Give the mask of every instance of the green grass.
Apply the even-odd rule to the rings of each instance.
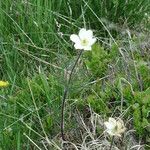
[[[150,53],[149,36],[150,22],[149,18],[150,7],[149,0],[130,0],[126,1],[122,0],[93,0],[72,1],[58,0],[51,0],[39,1],[41,0],[19,1],[6,0],[0,2],[0,80],[6,80],[10,83],[9,87],[0,89],[0,149],[5,150],[14,149],[19,150],[23,149],[27,150],[34,149],[62,149],[61,145],[62,143],[60,135],[61,103],[62,97],[66,83],[66,69],[70,70],[73,65],[78,53],[71,44],[69,37],[72,33],[77,33],[81,27],[86,27],[93,30],[94,34],[97,38],[97,42],[93,47],[92,52],[84,52],[74,72],[70,87],[65,109],[65,134],[70,143],[68,147],[72,148],[73,144],[79,150],[81,146],[87,149],[101,149],[109,146],[110,138],[102,135],[104,128],[103,123],[109,116],[118,117],[123,117],[127,130],[122,141],[115,142],[114,146],[120,148],[128,149],[134,146],[143,145],[143,149],[149,149],[150,145],[150,111],[150,105],[149,101],[150,93],[150,68],[149,64],[150,60]],[[95,143],[93,141],[97,139]]]

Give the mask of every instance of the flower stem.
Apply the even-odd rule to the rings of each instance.
[[[64,129],[64,116],[65,102],[68,92],[69,87],[71,80],[73,72],[76,66],[81,55],[83,51],[82,49],[79,53],[79,54],[70,72],[70,74],[68,79],[67,84],[64,90],[63,98],[62,98],[61,113],[61,136],[62,140],[64,140],[65,142]]]
[[[110,149],[108,150],[111,150],[113,145],[114,139],[114,135],[111,140],[111,141]]]

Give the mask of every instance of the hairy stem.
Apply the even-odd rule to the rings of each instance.
[[[75,68],[81,55],[83,51],[82,49],[79,53],[79,54],[70,72],[70,74],[68,79],[67,84],[64,90],[63,98],[62,98],[61,113],[61,134],[62,140],[64,140],[65,142],[64,129],[64,116],[65,102],[68,92],[70,83],[71,81],[72,75]]]
[[[111,140],[111,141],[110,149],[108,150],[111,150],[113,145],[114,139],[114,135]]]

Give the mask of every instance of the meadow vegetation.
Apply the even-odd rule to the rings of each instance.
[[[9,86],[4,88],[0,88],[0,150],[28,150],[32,149],[47,150],[62,150],[65,143],[65,149],[72,150],[94,150],[109,149],[111,138],[105,131],[104,122],[110,117],[121,117],[125,124],[126,130],[122,137],[114,139],[113,149],[128,150],[135,150],[139,149],[143,150],[150,149],[150,38],[149,34],[150,26],[150,5],[149,0],[78,0],[46,0],[42,1],[38,0],[5,0],[0,2],[0,80],[9,81]],[[66,141],[62,141],[60,132],[61,108],[62,98],[66,84],[68,73],[71,69],[75,61],[79,51],[74,48],[70,39],[70,35],[74,33],[77,34],[81,28],[91,29],[97,39],[91,50],[83,53],[74,71],[65,105],[65,135]]]

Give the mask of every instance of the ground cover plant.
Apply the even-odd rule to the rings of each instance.
[[[150,39],[149,33],[150,25],[150,5],[149,0],[130,0],[126,1],[122,0],[75,0],[47,0],[43,1],[37,0],[6,0],[0,2],[0,109],[0,149],[5,150],[39,149],[40,150],[101,150],[105,149],[135,150],[139,149],[144,150],[150,149]],[[90,40],[95,40],[89,45],[89,39],[86,35],[80,42],[76,42],[75,38],[71,38],[71,35],[78,35],[82,28],[94,34]],[[62,101],[67,86],[67,93],[65,97],[62,120]],[[68,80],[71,73],[72,75],[68,86]],[[77,59],[82,50],[82,53],[78,60]],[[72,74],[71,71],[76,61]],[[63,128],[63,133],[60,132]]]

